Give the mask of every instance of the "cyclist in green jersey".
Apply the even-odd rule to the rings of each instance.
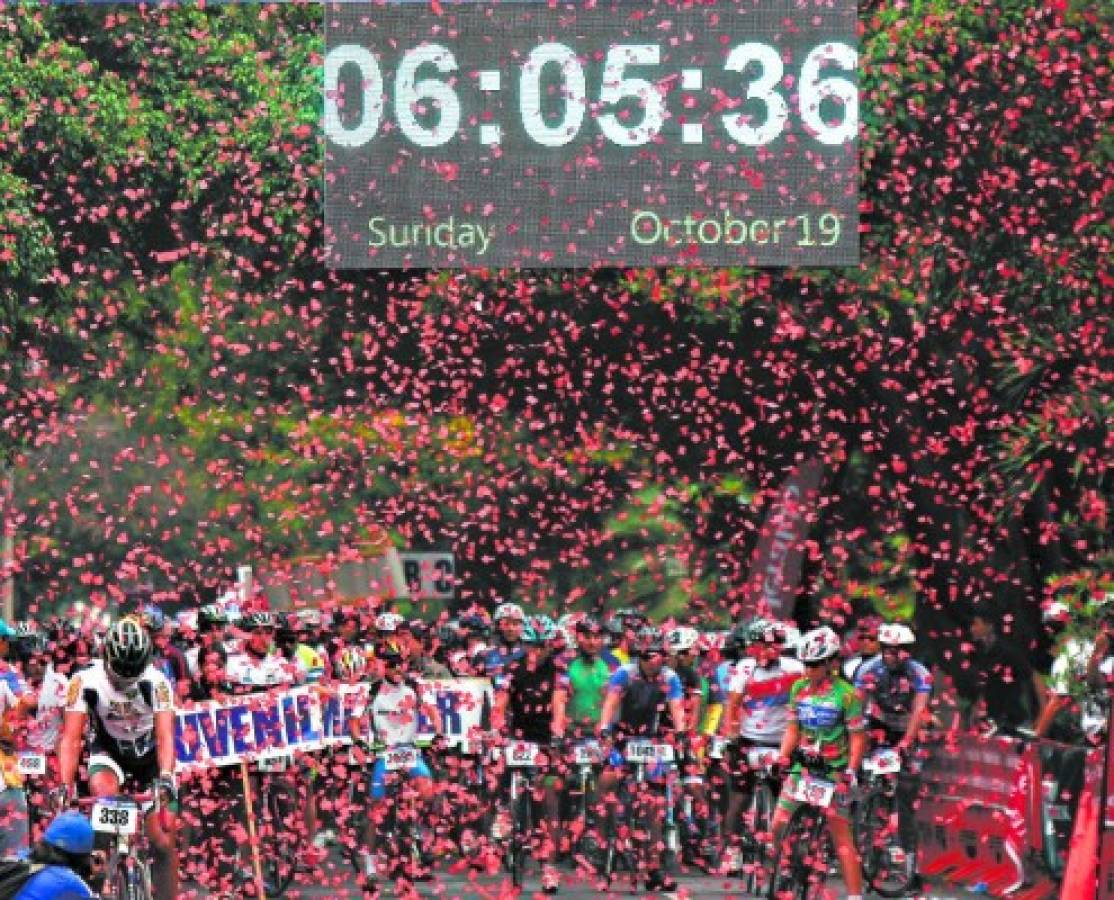
[[[841,677],[838,671],[840,640],[832,629],[824,626],[803,635],[798,646],[798,656],[806,668],[804,677],[795,682],[790,691],[789,723],[780,748],[782,763],[787,766],[795,750],[809,758],[820,760],[833,781],[842,781],[845,789],[825,811],[829,828],[847,888],[847,900],[862,900],[862,872],[852,833],[849,811],[850,796],[857,784],[857,773],[867,747],[867,738],[862,703],[853,686]],[[791,796],[802,767],[796,764],[784,786],[772,823],[775,847],[796,805]]]
[[[570,731],[575,735],[593,736],[599,721],[611,669],[601,656],[604,636],[602,626],[593,617],[585,617],[576,624],[578,653],[559,674],[553,701],[553,735],[563,737]]]

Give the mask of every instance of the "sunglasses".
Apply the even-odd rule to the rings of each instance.
[[[805,662],[804,664],[806,668],[811,669],[819,668],[827,665],[831,660],[823,660],[821,661],[813,661]]]
[[[859,633],[858,637],[862,640],[866,640],[875,642],[879,640],[879,635],[875,633]]]

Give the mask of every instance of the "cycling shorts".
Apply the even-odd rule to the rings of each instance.
[[[830,772],[826,777],[837,785],[831,806],[824,810],[826,817],[850,821],[853,792],[839,788],[841,776]],[[778,807],[791,814],[796,810],[800,803],[791,797],[800,776],[800,772],[794,772],[787,775],[778,799]]]
[[[101,770],[109,770],[115,774],[121,787],[130,777],[137,785],[145,787],[155,780],[159,773],[157,751],[154,747],[142,756],[134,756],[125,752],[112,741],[99,733],[91,743],[87,769],[90,776]]]
[[[377,758],[373,766],[370,787],[370,797],[374,800],[382,800],[386,795],[386,773],[385,763],[382,758]],[[409,778],[432,778],[431,772],[423,756],[419,755],[418,764],[404,774]]]

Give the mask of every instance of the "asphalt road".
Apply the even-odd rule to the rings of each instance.
[[[543,898],[537,872],[527,879],[525,890],[519,893],[513,888],[509,876],[502,872],[492,876],[443,869],[436,872],[432,880],[417,885],[417,895],[452,900],[509,900],[516,897]],[[346,863],[331,855],[320,870],[299,877],[299,883],[291,886],[285,896],[292,899],[330,897],[336,900],[366,897]],[[563,881],[558,896],[567,900],[588,900],[592,898],[659,897],[646,891],[643,882],[633,886],[627,873],[620,872],[610,890],[569,870],[562,870]],[[738,880],[705,876],[679,875],[677,898],[735,898],[745,900],[754,896],[746,893]],[[961,900],[975,895],[939,884],[931,884],[918,896],[930,900]],[[835,900],[846,897],[846,891],[839,879],[830,879],[826,897]],[[382,881],[380,897],[415,897],[398,891],[388,882]],[[217,896],[196,889],[196,885],[185,885],[184,896],[201,898]]]

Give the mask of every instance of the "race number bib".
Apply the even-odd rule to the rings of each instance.
[[[134,835],[138,830],[140,811],[139,806],[131,800],[121,799],[103,798],[96,801],[92,809],[91,822],[95,831],[120,835]]]
[[[595,765],[602,761],[602,752],[599,744],[594,741],[585,741],[575,745],[573,750],[574,762],[578,765]]]
[[[410,771],[418,766],[420,759],[419,751],[414,747],[396,747],[383,752],[381,756],[386,771]]]
[[[826,808],[830,806],[834,797],[836,786],[834,782],[824,780],[803,772],[797,778],[791,794],[793,800],[822,808]]]
[[[865,772],[879,775],[894,774],[901,771],[902,765],[900,754],[893,750],[887,749],[881,749],[872,753],[863,763],[863,768]]]
[[[17,762],[17,770],[21,775],[28,776],[40,776],[46,773],[47,766],[46,755],[42,753],[32,752],[22,752],[18,755]]]
[[[286,755],[281,755],[257,760],[257,767],[260,772],[268,772],[272,773],[283,772],[288,768],[291,762],[291,758]]]
[[[764,769],[772,765],[777,761],[779,754],[778,750],[774,748],[753,747],[748,749],[747,754],[747,762],[748,768],[755,770]]]
[[[538,765],[540,753],[540,749],[538,745],[530,742],[520,741],[511,742],[506,748],[505,757],[508,766],[517,767],[533,767]]]
[[[648,741],[628,741],[625,751],[627,761],[633,764],[645,764],[661,762],[672,762],[674,758],[673,746],[666,744],[658,744]]]

